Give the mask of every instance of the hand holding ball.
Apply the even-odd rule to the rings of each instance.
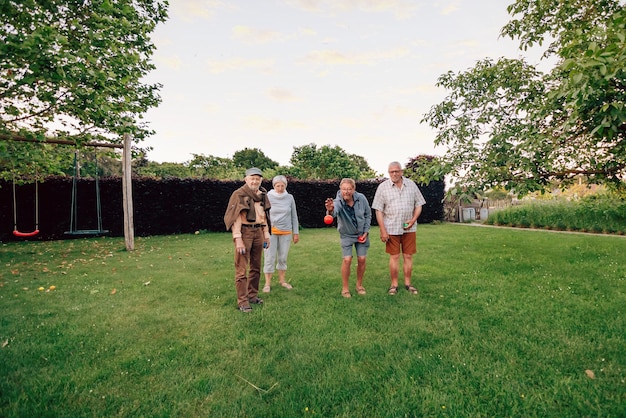
[[[332,224],[333,222],[333,216],[329,215],[326,215],[324,218],[324,223],[328,225]]]

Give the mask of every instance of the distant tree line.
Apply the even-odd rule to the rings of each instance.
[[[339,146],[324,145],[319,147],[313,143],[301,146],[294,147],[289,166],[281,166],[265,154],[260,148],[245,148],[234,153],[232,158],[227,158],[201,154],[194,154],[192,159],[183,163],[175,163],[167,162],[161,163],[149,161],[144,155],[135,160],[134,171],[137,175],[160,178],[199,178],[229,180],[241,179],[246,169],[252,167],[257,167],[264,171],[264,178],[271,178],[275,175],[280,174],[296,179],[307,180],[315,180],[338,179],[345,177],[350,177],[356,180],[363,180],[377,177],[377,173],[371,168],[364,157],[348,153]]]

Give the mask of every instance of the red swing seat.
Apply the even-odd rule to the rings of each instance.
[[[31,237],[35,236],[40,233],[39,229],[35,229],[34,231],[30,232],[21,232],[16,229],[13,231],[13,235],[17,237]]]

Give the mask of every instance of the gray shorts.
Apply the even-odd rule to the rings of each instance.
[[[359,243],[357,240],[358,236],[344,236],[340,237],[340,241],[342,249],[342,253],[343,257],[353,256],[352,247],[354,246],[357,256],[367,256],[367,253],[370,246],[369,233],[367,240],[363,243]]]

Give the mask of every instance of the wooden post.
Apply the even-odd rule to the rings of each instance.
[[[133,212],[132,189],[132,176],[131,153],[131,138],[130,134],[124,134],[123,139],[122,183],[123,191],[124,234],[126,249],[128,251],[134,251],[134,229]]]

